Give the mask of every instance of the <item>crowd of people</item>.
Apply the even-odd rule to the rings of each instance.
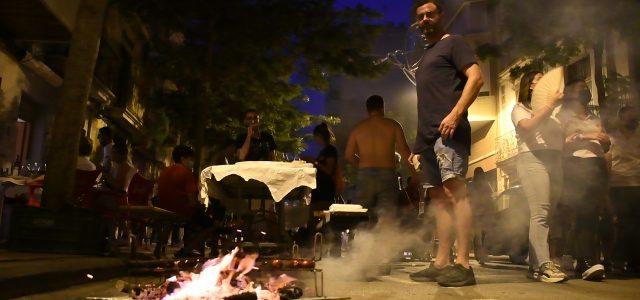
[[[520,81],[518,99],[511,116],[517,135],[518,152],[516,164],[519,182],[530,210],[528,277],[541,282],[562,282],[570,279],[566,272],[573,266],[561,266],[563,257],[574,257],[576,276],[586,280],[603,280],[606,272],[640,271],[640,151],[639,109],[629,106],[620,109],[615,130],[606,131],[602,120],[589,109],[592,97],[584,81],[576,80],[567,83],[564,91],[560,91],[542,108],[534,110],[531,103],[532,93],[543,73],[535,71],[524,75]],[[467,172],[471,147],[471,128],[466,112],[477,97],[483,84],[483,76],[473,51],[461,36],[447,34],[444,29],[442,8],[437,0],[416,1],[416,22],[429,43],[416,71],[418,129],[414,148],[408,145],[402,125],[385,115],[384,99],[376,94],[366,99],[367,117],[353,128],[346,142],[344,160],[357,169],[354,203],[369,209],[371,218],[379,226],[396,221],[404,198],[428,199],[435,221],[438,244],[435,260],[425,269],[410,275],[412,281],[435,282],[443,286],[463,286],[476,284],[474,272],[469,262],[471,239],[483,236],[482,230],[494,212],[491,195],[492,191],[481,169],[474,170],[474,181],[467,187]],[[207,211],[198,198],[198,184],[193,169],[195,152],[189,146],[179,145],[173,149],[171,165],[163,169],[156,181],[154,205],[177,214],[185,220],[184,246],[176,256],[202,255],[200,249],[219,227],[220,212]],[[101,211],[115,211],[136,173],[146,177],[144,168],[130,163],[127,143],[116,143],[109,127],[99,129],[100,152],[97,167],[89,158],[92,148],[91,141],[83,137],[79,144],[78,170],[102,172],[94,207]],[[327,210],[344,189],[343,174],[333,132],[325,122],[313,128],[314,139],[322,148],[316,158],[304,158],[315,167],[317,188],[312,191],[311,210]],[[242,116],[246,131],[226,143],[213,159],[215,164],[231,164],[241,161],[275,161],[277,147],[274,137],[261,127],[261,116],[257,110],[249,110]],[[156,228],[157,243],[154,254],[162,258],[173,226],[165,224]],[[410,193],[403,194],[398,172],[399,162],[409,170]],[[118,225],[114,219],[107,227],[107,237],[116,238],[115,229]],[[476,257],[486,257],[486,253],[475,253]],[[455,242],[455,262],[451,250]]]
[[[638,110],[631,107],[620,109],[618,130],[606,133],[601,119],[588,108],[592,98],[585,81],[575,80],[567,83],[564,91],[559,91],[544,107],[534,110],[530,102],[533,89],[542,76],[542,72],[530,72],[521,79],[517,105],[513,108],[512,117],[518,140],[517,173],[530,213],[529,236],[529,278],[544,282],[563,282],[569,278],[560,265],[563,257],[572,256],[576,261],[575,271],[578,277],[587,280],[602,280],[606,271],[617,269],[634,270],[638,268],[638,211],[635,199],[640,196]],[[477,97],[483,84],[482,74],[473,51],[462,37],[448,34],[444,31],[442,8],[438,1],[418,1],[415,10],[416,20],[428,44],[416,72],[418,129],[414,148],[408,145],[401,125],[384,114],[384,99],[375,94],[366,100],[367,117],[353,128],[346,143],[344,159],[358,170],[354,202],[368,209],[378,227],[397,220],[402,187],[398,180],[398,161],[410,172],[409,185],[422,191],[435,218],[438,246],[435,261],[426,269],[410,275],[413,281],[435,281],[444,286],[475,285],[475,275],[469,263],[471,240],[483,236],[484,220],[490,219],[495,209],[491,202],[491,188],[483,179],[483,170],[475,170],[473,183],[468,188],[466,180],[471,144],[471,130],[466,111]],[[183,250],[189,255],[210,233],[213,222],[196,199],[197,185],[192,171],[193,151],[185,146],[177,146],[173,153],[173,165],[164,170],[158,180],[158,206],[184,216],[194,228]],[[313,130],[314,139],[322,148],[317,157],[305,159],[317,168],[317,187],[312,193],[311,210],[326,210],[343,191],[342,172],[334,134],[324,122]],[[215,162],[228,164],[238,161],[275,160],[276,143],[272,135],[261,127],[260,112],[251,109],[244,114],[243,122],[247,129],[219,153]],[[113,188],[124,191],[132,169],[121,158],[127,151],[110,142],[108,132],[101,132],[101,144],[104,150],[102,167],[111,175]],[[160,240],[167,241],[167,228],[159,230]],[[451,252],[455,240],[455,262]],[[486,257],[486,253],[475,253],[476,257]],[[162,255],[161,248],[156,248],[156,255]],[[605,266],[600,260],[606,258]]]
[[[577,80],[567,83],[564,93],[558,92],[550,104],[534,112],[531,106],[531,94],[538,80],[543,76],[542,72],[530,72],[521,79],[518,102],[511,115],[517,133],[519,153],[517,159],[517,171],[531,212],[530,233],[530,277],[546,282],[562,282],[569,278],[561,268],[562,256],[570,256],[576,259],[575,274],[585,280],[604,280],[605,272],[636,271],[638,267],[637,250],[628,242],[636,239],[628,229],[637,228],[628,216],[634,213],[627,205],[637,199],[640,171],[640,149],[638,145],[638,109],[633,107],[622,107],[618,113],[618,121],[613,131],[607,132],[598,116],[588,108],[593,99],[585,81]],[[572,269],[569,263],[564,269]]]

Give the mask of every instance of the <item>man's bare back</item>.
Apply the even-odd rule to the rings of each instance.
[[[381,168],[392,169],[396,168],[396,162],[395,157],[396,147],[405,160],[408,156],[410,151],[405,138],[401,125],[392,119],[381,116],[371,116],[356,125],[350,135],[346,150],[346,159],[359,168]]]

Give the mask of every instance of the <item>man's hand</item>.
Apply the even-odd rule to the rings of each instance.
[[[255,132],[254,131],[254,126],[248,126],[247,131],[247,137],[249,138],[253,137]]]
[[[572,143],[576,141],[580,136],[580,134],[578,133],[574,133],[565,138],[565,143]]]
[[[600,132],[596,134],[595,138],[603,145],[607,145],[611,143],[609,136],[605,133],[604,132]]]
[[[414,171],[418,172],[420,169],[420,155],[418,154],[413,154],[413,153],[409,156],[408,160],[409,164],[413,167]]]
[[[449,138],[452,138],[459,123],[460,119],[460,114],[459,114],[454,111],[450,113],[444,118],[439,127],[439,131],[443,140],[445,140]]]
[[[609,144],[610,142],[610,140],[607,134],[602,132],[595,132],[591,133],[583,134],[583,139],[588,140],[595,140],[603,144]]]

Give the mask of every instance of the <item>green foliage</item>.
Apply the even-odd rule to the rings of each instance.
[[[123,9],[135,12],[148,26],[151,38],[146,73],[154,77],[155,87],[151,97],[153,106],[161,107],[171,123],[172,130],[185,133],[187,138],[193,138],[196,112],[205,111],[207,116],[206,127],[206,145],[216,145],[245,130],[240,121],[244,110],[251,108],[261,111],[265,127],[272,132],[281,151],[294,152],[303,150],[302,138],[294,137],[293,133],[317,120],[299,111],[291,102],[301,97],[304,88],[327,89],[329,76],[336,74],[370,77],[383,73],[385,66],[375,66],[369,52],[371,43],[382,28],[372,22],[380,15],[362,5],[354,8],[336,9],[332,0],[268,0],[262,1],[240,0],[229,1],[215,0],[156,1],[146,0],[138,1],[126,0],[121,3]],[[177,90],[162,89],[167,80],[176,84]],[[336,122],[332,117],[322,117],[328,120]],[[208,55],[212,58],[207,65]]]
[[[516,67],[510,70],[512,78],[517,78],[530,69],[535,67],[546,66],[550,67],[567,64],[571,58],[584,53],[584,49],[590,48],[596,43],[602,41],[614,31],[618,31],[626,41],[635,43],[640,32],[640,22],[637,17],[640,12],[640,2],[631,0],[589,1],[583,0],[558,0],[538,1],[502,0],[499,5],[501,19],[499,25],[499,33],[502,38],[500,43],[482,45],[478,48],[481,58],[485,59],[500,56],[510,58],[522,58],[529,59],[530,63],[523,67]]]

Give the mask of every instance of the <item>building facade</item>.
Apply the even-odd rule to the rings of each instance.
[[[55,114],[55,109],[64,76],[64,66],[80,0],[7,0],[0,2],[0,167],[4,171],[19,163],[35,162],[44,163],[46,155],[48,134]],[[130,144],[134,158],[145,161],[147,166],[161,167],[164,163],[147,137],[144,124],[148,120],[139,87],[134,77],[141,72],[142,50],[148,41],[143,23],[132,21],[118,11],[117,6],[111,6],[106,12],[104,29],[92,87],[87,105],[88,109],[84,126],[84,134],[93,141],[94,148],[98,148],[97,130],[105,125],[111,127],[119,138]]]
[[[519,81],[511,78],[510,73],[511,68],[528,63],[523,57],[499,57],[480,62],[484,74],[487,79],[483,92],[469,110],[469,118],[472,124],[476,123],[472,135],[472,147],[468,177],[471,177],[473,170],[478,166],[489,172],[494,190],[499,193],[510,187],[518,185],[519,181],[515,167],[515,158],[517,154],[517,145],[514,127],[511,120],[511,112],[516,102]],[[499,6],[491,6],[489,1],[481,0],[460,1],[446,1],[445,14],[449,17],[447,25],[448,31],[455,34],[463,35],[472,47],[487,43],[494,43],[500,39],[497,24],[499,17]],[[603,70],[596,70],[594,51],[586,48],[581,54],[575,56],[565,67],[565,80],[582,79],[588,84],[594,96],[591,106],[594,111],[598,111],[600,100],[597,95],[594,74],[601,72],[614,71],[623,77],[630,76],[630,62],[628,46],[615,34],[607,41],[612,44],[606,48],[610,51],[604,55]],[[615,111],[618,106],[632,104],[637,97],[630,93],[619,96],[617,103],[611,103],[611,111]],[[509,203],[497,203],[501,209],[508,207]]]

